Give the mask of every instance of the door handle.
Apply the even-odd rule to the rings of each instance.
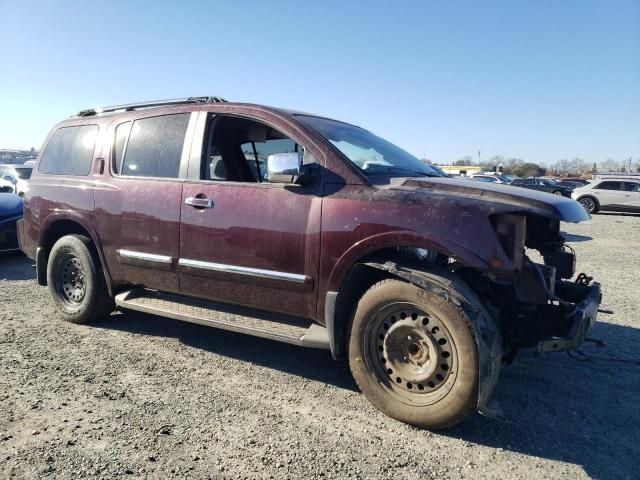
[[[191,197],[187,197],[184,203],[195,208],[201,208],[199,209],[209,208],[213,208],[213,202],[211,199],[205,198]]]

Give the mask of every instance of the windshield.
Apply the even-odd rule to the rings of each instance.
[[[17,174],[18,178],[26,180],[30,178],[32,172],[32,168],[16,168],[15,170]]]
[[[297,115],[298,118],[325,138],[335,147],[353,164],[366,175],[409,176],[443,176],[439,173],[407,152],[393,144],[361,128],[341,122],[318,117],[303,115]]]

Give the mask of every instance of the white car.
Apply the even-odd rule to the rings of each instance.
[[[31,175],[33,167],[19,164],[21,165],[0,165],[0,178],[14,186],[14,192],[20,196],[24,196],[24,194],[27,190],[28,186],[28,181]]]
[[[640,211],[640,179],[618,178],[620,179],[608,178],[596,180],[591,183],[573,190],[571,197],[581,203],[589,213],[596,213],[601,210],[624,211],[636,212]]]
[[[495,174],[475,174],[470,177],[471,180],[486,182],[489,183],[506,184],[510,183],[503,177]]]

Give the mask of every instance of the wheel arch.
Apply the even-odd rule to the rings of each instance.
[[[340,359],[345,353],[346,331],[353,309],[364,292],[380,279],[394,277],[393,273],[371,266],[370,261],[381,262],[394,258],[389,253],[396,249],[420,249],[446,257],[454,258],[464,265],[475,269],[487,269],[488,265],[480,257],[461,246],[450,242],[446,243],[440,239],[425,237],[409,232],[391,232],[371,237],[354,245],[336,262],[329,280],[321,318],[323,317],[330,336],[332,356]]]
[[[99,237],[94,228],[85,221],[82,217],[64,214],[54,214],[47,218],[41,227],[37,245],[36,263],[37,279],[39,285],[47,286],[47,265],[50,251],[57,240],[67,235],[81,235],[90,239],[95,252],[98,256],[109,294],[113,296],[111,279],[106,262],[104,258]]]
[[[575,200],[579,203],[581,199],[587,198],[591,199],[594,203],[595,204],[595,208],[593,212],[591,213],[597,213],[599,209],[600,210],[601,206],[599,201],[596,196],[593,195],[588,193],[586,193],[581,195]]]

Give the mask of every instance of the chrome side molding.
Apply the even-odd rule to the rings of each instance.
[[[124,249],[120,249],[116,251],[121,257],[129,259],[141,260],[146,261],[167,264],[171,264],[172,261],[172,257],[142,252],[133,251]]]
[[[283,280],[303,284],[310,279],[305,275],[276,271],[230,265],[189,259],[179,258],[178,265],[180,266],[222,272],[239,274],[277,280]]]

